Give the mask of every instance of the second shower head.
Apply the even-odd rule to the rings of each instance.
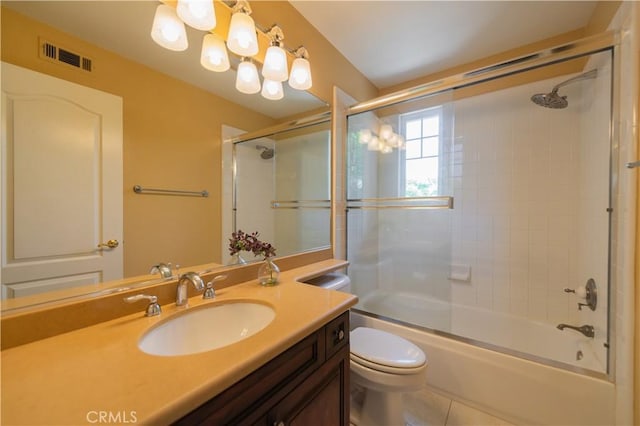
[[[260,154],[261,158],[264,159],[270,159],[274,157],[275,152],[273,148],[271,148],[261,145],[256,145],[256,149],[261,150],[263,151]]]

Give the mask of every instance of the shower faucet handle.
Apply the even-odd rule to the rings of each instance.
[[[583,306],[589,307],[593,311],[595,311],[597,304],[597,289],[595,281],[592,277],[587,282],[585,286],[580,286],[575,289],[565,288],[563,292],[570,293],[575,293],[577,296],[586,301],[586,303],[578,303],[578,310],[582,310]]]

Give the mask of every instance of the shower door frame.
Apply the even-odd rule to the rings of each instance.
[[[608,304],[607,309],[607,337],[605,345],[607,349],[606,374],[572,366],[552,360],[531,356],[504,348],[498,348],[493,345],[472,339],[454,335],[443,331],[418,327],[427,331],[463,342],[498,351],[589,376],[608,380],[614,383],[615,373],[615,343],[614,310],[616,293],[612,287],[615,283],[612,266],[614,246],[612,247],[614,191],[613,175],[618,169],[618,163],[614,154],[614,142],[619,136],[614,124],[618,115],[616,84],[616,74],[618,67],[616,61],[620,35],[618,31],[609,31],[556,46],[533,52],[484,67],[445,77],[440,79],[352,105],[345,110],[345,118],[357,114],[376,110],[388,106],[421,98],[440,94],[446,91],[464,88],[559,63],[608,51],[611,56],[611,86],[609,128],[609,159],[608,236],[607,283]],[[391,319],[357,309],[353,309],[361,314],[386,320]],[[347,198],[345,184],[343,198]],[[346,156],[346,145],[342,154]]]

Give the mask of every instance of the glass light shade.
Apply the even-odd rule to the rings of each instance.
[[[362,144],[368,144],[372,138],[373,137],[372,133],[370,129],[363,129],[359,131],[359,143]]]
[[[217,72],[223,72],[229,69],[230,67],[229,59],[226,47],[222,39],[219,38],[212,34],[208,34],[204,36],[203,41],[201,55],[201,65],[205,68]]]
[[[154,41],[161,46],[170,50],[177,51],[187,50],[188,44],[184,23],[178,17],[175,11],[172,7],[165,5],[159,5],[156,9],[151,32],[151,36]]]
[[[386,140],[390,138],[393,133],[393,130],[390,124],[384,124],[382,126],[381,124],[379,131],[379,135],[381,139]]]
[[[367,145],[367,149],[370,151],[378,151],[380,148],[380,142],[377,136],[373,136]]]
[[[256,55],[258,52],[258,45],[255,25],[253,19],[247,14],[241,12],[237,12],[232,15],[227,40],[227,48],[238,55],[248,57]]]
[[[385,154],[393,152],[392,151],[392,147],[389,146],[385,144],[382,144],[379,149],[381,153]]]
[[[281,82],[277,81],[269,80],[265,78],[263,85],[261,94],[264,98],[272,100],[278,100],[284,97],[283,87]]]
[[[391,147],[393,148],[397,148],[398,146],[398,136],[396,133],[392,133],[386,140],[387,144]]]
[[[291,74],[289,80],[289,85],[293,88],[299,90],[306,90],[312,87],[312,79],[311,74],[310,65],[308,60],[303,58],[297,58],[292,62]]]
[[[178,0],[177,9],[177,15],[184,23],[196,29],[204,31],[209,31],[216,26],[216,20],[213,3],[213,0]]]
[[[262,69],[262,74],[265,79],[280,82],[288,80],[288,66],[286,52],[280,46],[270,46],[266,51],[264,63]]]
[[[260,91],[260,82],[256,65],[249,61],[244,61],[239,64],[236,79],[236,89],[242,93],[253,94]]]

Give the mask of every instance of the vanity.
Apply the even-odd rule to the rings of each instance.
[[[177,308],[174,303],[163,304],[161,316],[144,317],[144,302],[137,305],[137,312],[57,335],[2,350],[2,424],[93,424],[97,423],[140,424],[315,424],[348,424],[349,408],[349,308],[357,302],[356,296],[303,284],[303,280],[346,266],[346,262],[330,259],[283,271],[278,286],[262,288],[255,279],[216,290],[216,299],[204,300],[200,294],[190,296],[187,308]],[[229,305],[237,303],[251,303],[269,306],[275,313],[267,326],[249,337],[212,350],[177,356],[162,356],[145,353],[138,346],[142,337],[151,330],[190,310],[204,310],[216,305]],[[212,332],[226,328],[224,323],[210,323]]]

